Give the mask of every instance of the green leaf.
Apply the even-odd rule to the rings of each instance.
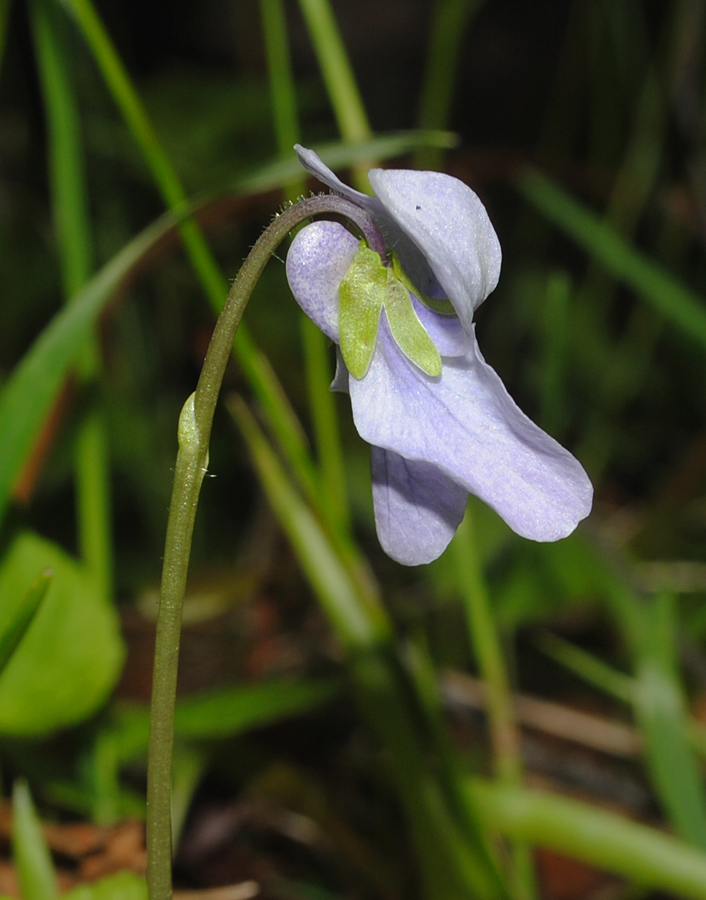
[[[56,875],[48,846],[28,788],[24,781],[16,781],[13,791],[13,812],[12,835],[13,852],[21,889],[23,900],[54,900],[58,894]]]
[[[46,594],[53,579],[53,574],[50,570],[40,574],[36,581],[31,585],[19,607],[13,608],[10,603],[0,610],[0,673],[25,634]]]
[[[57,546],[31,533],[24,533],[15,540],[0,568],[0,609],[6,621],[13,621],[25,603],[28,591],[41,573],[51,570],[55,575],[42,604],[0,677],[0,732],[9,735],[39,735],[79,722],[94,712],[105,700],[120,672],[123,656],[118,620],[114,608],[100,599],[93,580],[81,565]]]
[[[130,871],[121,871],[98,880],[92,883],[77,886],[64,894],[62,900],[147,900],[148,895],[146,882],[144,878]]]

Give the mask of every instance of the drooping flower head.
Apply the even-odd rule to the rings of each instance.
[[[408,566],[430,562],[443,552],[463,518],[469,492],[484,500],[518,534],[537,541],[553,541],[567,536],[590,512],[593,488],[579,461],[523,414],[508,394],[496,372],[484,361],[476,342],[473,313],[497,284],[502,256],[497,236],[479,198],[460,180],[438,172],[372,169],[368,176],[376,196],[364,195],[341,182],[310,149],[295,147],[301,163],[313,176],[369,213],[385,238],[386,257],[365,246],[337,221],[316,221],[297,233],[286,260],[287,277],[294,296],[305,313],[339,348],[337,373],[332,387],[350,393],[354,422],[360,436],[370,444],[375,520],[381,546],[392,558]]]

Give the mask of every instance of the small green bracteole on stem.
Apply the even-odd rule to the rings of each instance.
[[[344,198],[328,194],[305,199],[288,208],[277,216],[255,244],[234,281],[213,333],[196,390],[186,402],[179,420],[179,445],[167,530],[155,649],[148,761],[147,824],[148,869],[147,876],[150,900],[168,900],[172,893],[171,785],[174,713],[182,610],[193,530],[199,494],[208,463],[208,450],[214,413],[225,369],[231,354],[233,342],[246,305],[267,262],[281,242],[294,227],[315,215],[324,213],[342,216],[350,220],[359,231],[370,248],[384,257],[385,245],[378,228],[368,213]]]

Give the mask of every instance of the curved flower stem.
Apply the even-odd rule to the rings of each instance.
[[[246,305],[267,262],[279,244],[293,227],[316,214],[331,213],[345,216],[355,224],[372,248],[384,254],[384,242],[376,226],[367,213],[343,198],[332,195],[323,195],[303,200],[278,215],[257,241],[236,277],[214,331],[196,390],[184,406],[179,423],[179,445],[167,531],[155,649],[148,763],[147,819],[148,883],[150,900],[169,900],[172,892],[171,879],[172,846],[171,835],[171,789],[174,716],[182,608],[193,529],[200,490],[208,462],[208,449],[214,413],[226,366],[230,358],[233,342]]]

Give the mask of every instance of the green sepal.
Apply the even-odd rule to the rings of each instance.
[[[388,281],[385,308],[390,329],[397,344],[407,358],[427,374],[434,377],[441,375],[442,365],[440,353],[423,326],[413,307],[408,289],[395,276],[388,268]]]
[[[373,354],[380,316],[387,294],[388,271],[383,264],[379,254],[363,246],[356,255],[339,288],[339,337],[341,353],[351,375],[360,380],[366,374]]]
[[[421,293],[418,288],[413,285],[402,268],[397,253],[391,252],[392,268],[396,278],[426,306],[438,314],[449,316],[458,316],[450,300],[446,299],[429,297]]]

